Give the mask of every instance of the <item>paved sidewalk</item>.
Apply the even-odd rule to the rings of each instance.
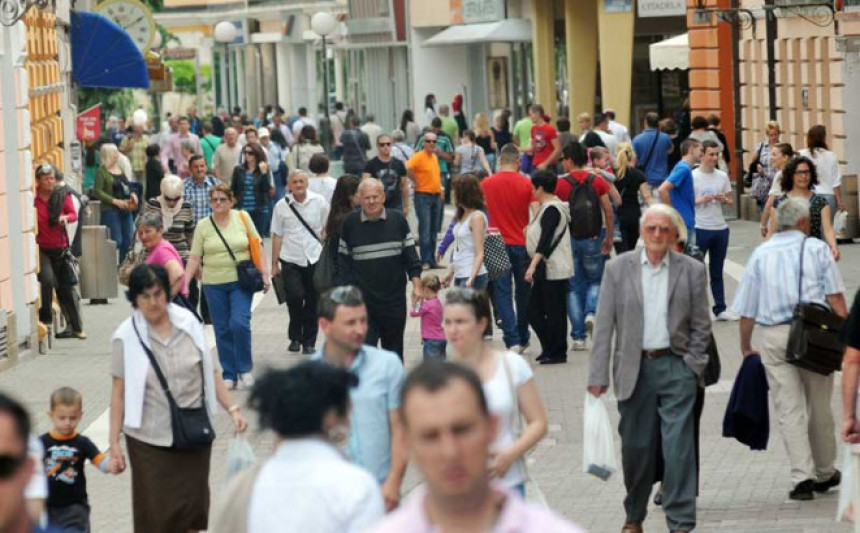
[[[702,457],[698,531],[715,532],[847,533],[851,527],[833,522],[838,494],[834,491],[811,502],[789,501],[789,466],[773,414],[769,450],[753,453],[735,441],[721,438],[722,418],[731,385],[740,361],[736,323],[716,323],[714,327],[723,362],[723,381],[708,390],[702,422]],[[582,472],[582,411],[587,370],[588,352],[569,352],[569,364],[548,367],[534,366],[537,382],[549,413],[550,433],[530,457],[530,474],[549,505],[594,533],[619,532],[624,520],[622,504],[624,490],[620,472],[605,483]],[[89,428],[108,408],[110,389],[109,364],[110,352],[109,339],[116,326],[129,314],[130,306],[121,299],[104,306],[84,306],[85,326],[90,339],[57,341],[51,354],[30,357],[14,368],[0,374],[0,389],[22,399],[29,408],[40,432],[48,429],[47,402],[49,393],[61,384],[76,387],[84,394],[85,412],[81,428]],[[267,295],[255,310],[252,323],[256,374],[268,367],[286,367],[304,358],[286,351],[287,312],[285,306],[277,306],[273,295]],[[130,476],[106,476],[90,468],[88,484],[93,508],[93,532],[131,533]],[[215,502],[223,487],[224,467],[231,434],[228,416],[223,413],[214,420],[219,436],[214,447],[210,484]],[[738,272],[758,241],[756,224],[733,222],[729,259],[737,263],[726,268]],[[860,246],[845,246],[840,266],[848,287],[847,298],[852,301],[860,281]],[[422,358],[418,319],[408,320],[406,340],[407,367],[413,367]],[[260,458],[267,456],[275,445],[272,435],[252,430],[247,437]],[[660,509],[652,506],[645,531],[666,531],[664,517]],[[841,415],[838,385],[832,399],[837,422]],[[404,487],[407,491],[421,480],[410,470]],[[738,283],[727,275],[726,290],[730,300]],[[611,415],[617,422],[617,410],[612,400],[608,404]],[[526,351],[531,362],[538,353],[537,346]],[[244,403],[248,393],[238,391],[237,400]],[[253,413],[247,413],[254,429],[258,425]]]

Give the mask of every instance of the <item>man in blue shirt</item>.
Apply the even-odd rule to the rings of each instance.
[[[658,191],[661,202],[671,205],[682,215],[687,231],[687,245],[695,245],[695,193],[692,167],[699,163],[702,153],[702,145],[700,141],[693,139],[685,139],[681,145],[681,159],[672,171],[668,178],[660,186]]]
[[[339,286],[324,292],[318,302],[319,326],[327,341],[311,359],[348,369],[358,377],[359,384],[350,390],[352,408],[346,452],[352,461],[370,472],[382,486],[382,493],[388,512],[399,505],[401,485],[408,459],[399,439],[400,425],[398,413],[400,405],[400,391],[404,378],[403,364],[395,353],[363,344],[368,330],[367,310],[360,290],[353,286]]]
[[[644,131],[633,139],[633,147],[637,161],[637,167],[644,170],[647,182],[653,190],[662,184],[668,173],[668,154],[672,152],[673,146],[671,138],[658,130],[659,114],[652,112],[646,114],[644,122]]]

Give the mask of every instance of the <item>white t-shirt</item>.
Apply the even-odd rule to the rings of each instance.
[[[323,196],[330,205],[332,197],[337,184],[337,180],[329,176],[322,177],[308,177],[308,186],[309,190]]]
[[[838,158],[834,152],[827,150],[816,149],[813,156],[808,149],[803,149],[799,151],[799,155],[811,159],[815,165],[818,177],[819,183],[814,186],[814,192],[819,195],[834,195],[834,187],[841,187],[841,182],[842,178],[840,172]]]
[[[513,445],[517,438],[517,425],[514,420],[515,409],[514,402],[518,402],[518,397],[514,395],[511,389],[511,383],[517,391],[533,377],[533,373],[530,367],[523,357],[511,351],[501,353],[507,360],[507,366],[500,357],[495,374],[490,380],[483,383],[483,387],[490,412],[499,418],[498,434],[491,448],[496,451],[506,449]],[[513,464],[503,479],[505,485],[510,487],[523,483],[525,479],[525,471],[523,461],[519,460]],[[510,369],[511,375],[509,380],[506,369]]]
[[[705,195],[724,194],[731,193],[732,189],[726,172],[716,169],[711,173],[704,173],[700,167],[693,171],[693,175],[695,195],[697,199]],[[728,227],[723,214],[722,203],[715,201],[695,206],[695,225],[696,229],[713,230],[722,230]]]

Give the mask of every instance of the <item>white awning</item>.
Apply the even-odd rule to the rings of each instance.
[[[528,42],[532,40],[532,26],[530,21],[522,19],[506,19],[496,22],[456,25],[448,27],[424,42],[423,46],[440,46],[476,43],[509,42]]]
[[[670,70],[678,69],[685,70],[689,69],[689,50],[688,34],[685,33],[680,35],[649,45],[650,67],[651,71]]]

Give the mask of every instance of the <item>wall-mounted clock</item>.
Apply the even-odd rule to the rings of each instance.
[[[128,33],[142,53],[150,49],[155,39],[156,31],[156,26],[149,7],[137,0],[107,0],[95,6],[95,11],[105,16],[116,23]]]

